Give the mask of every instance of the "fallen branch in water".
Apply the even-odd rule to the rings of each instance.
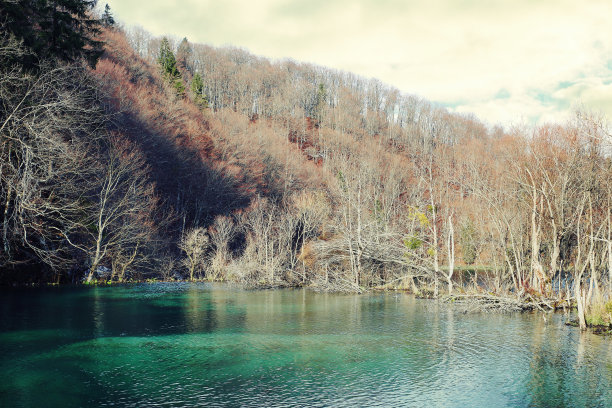
[[[347,293],[353,293],[360,294],[364,292],[362,288],[358,286],[353,282],[342,278],[338,278],[333,281],[326,281],[322,279],[315,279],[309,288],[315,291],[322,292]]]
[[[486,311],[529,311],[533,310],[548,311],[552,311],[561,306],[551,299],[537,299],[530,295],[524,298],[511,297],[507,297],[489,294],[459,294],[441,297],[444,302],[458,304],[466,308],[465,312]]]

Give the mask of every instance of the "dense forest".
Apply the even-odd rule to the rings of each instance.
[[[506,129],[488,126],[472,116],[460,115],[370,78],[289,60],[273,62],[236,48],[220,48],[152,36],[143,30],[118,28],[108,7],[96,18],[92,13],[93,2],[77,0],[47,2],[2,0],[0,63],[0,217],[1,223],[0,278],[3,283],[194,279],[235,282],[252,287],[308,286],[324,290],[406,289],[430,297],[467,293],[508,297],[551,307],[564,301],[577,306],[580,325],[610,323],[612,283],[612,138],[606,118],[579,110],[568,123]]]

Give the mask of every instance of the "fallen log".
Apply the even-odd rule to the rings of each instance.
[[[460,305],[465,308],[464,312],[501,311],[513,312],[518,311],[530,311],[534,310],[547,311],[552,311],[564,306],[551,299],[537,299],[530,295],[521,298],[517,297],[502,296],[491,294],[456,294],[441,297],[444,302]]]

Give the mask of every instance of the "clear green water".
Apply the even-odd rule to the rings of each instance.
[[[585,334],[563,324],[564,317],[556,314],[545,321],[539,314],[484,315],[462,314],[449,307],[399,294],[344,295],[315,293],[302,290],[245,291],[203,284],[146,284],[120,287],[73,287],[6,291],[0,292],[0,407],[39,407],[108,406],[159,407],[224,406],[390,406],[493,407],[548,406],[553,407],[612,406],[612,339]]]

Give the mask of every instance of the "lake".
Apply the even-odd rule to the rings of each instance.
[[[279,407],[294,406],[400,406],[431,407],[612,406],[612,338],[600,337],[563,325],[567,318],[559,313],[544,319],[541,314],[463,314],[452,306],[397,293],[354,295],[317,293],[306,290],[279,290],[247,291],[219,285],[178,283],[160,283],[105,287],[70,287],[3,290],[0,294],[0,407],[23,407],[124,406],[132,407],[251,406]]]

